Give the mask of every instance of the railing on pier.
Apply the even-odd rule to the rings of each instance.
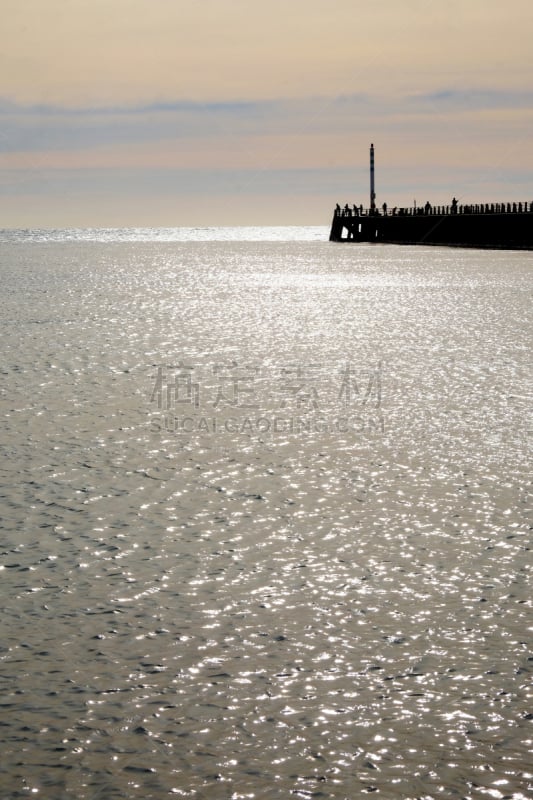
[[[512,214],[533,213],[533,202],[512,203],[470,204],[460,205],[455,203],[445,206],[434,206],[428,203],[424,206],[418,207],[398,207],[388,208],[385,203],[380,209],[365,208],[355,205],[351,206],[347,204],[342,208],[338,203],[335,210],[335,217],[371,217],[394,216],[434,216],[461,215]]]

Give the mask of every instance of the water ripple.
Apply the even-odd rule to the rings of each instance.
[[[2,538],[0,548],[4,632],[0,652],[3,757],[0,782],[5,797],[106,798],[351,798],[374,793],[383,798],[528,798],[533,792],[532,750],[531,545],[529,305],[531,255],[431,248],[335,247],[310,234],[302,242],[279,233],[262,238],[147,236],[143,231],[125,235],[12,235],[4,244],[2,443]],[[189,366],[195,379],[177,384],[157,370]],[[238,378],[221,368],[247,368]]]

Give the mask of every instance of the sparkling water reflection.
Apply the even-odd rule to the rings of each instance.
[[[354,798],[371,792],[385,798],[527,798],[532,796],[531,499],[529,478],[530,322],[531,253],[329,245],[313,230],[272,231],[261,233],[85,232],[3,232],[2,542],[0,561],[3,591],[1,796],[71,798]]]

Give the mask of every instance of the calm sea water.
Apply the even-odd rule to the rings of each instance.
[[[326,228],[264,229],[18,231],[0,233],[2,364],[1,432],[2,520],[0,563],[2,601],[0,798],[94,799],[179,797],[212,800],[315,798],[349,800],[371,793],[390,799],[533,797],[531,419],[531,293],[533,253],[329,244]]]

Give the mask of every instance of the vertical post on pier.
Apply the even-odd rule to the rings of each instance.
[[[373,142],[370,147],[370,206],[371,210],[375,210],[375,202],[376,198],[375,191],[374,166],[374,147]]]

